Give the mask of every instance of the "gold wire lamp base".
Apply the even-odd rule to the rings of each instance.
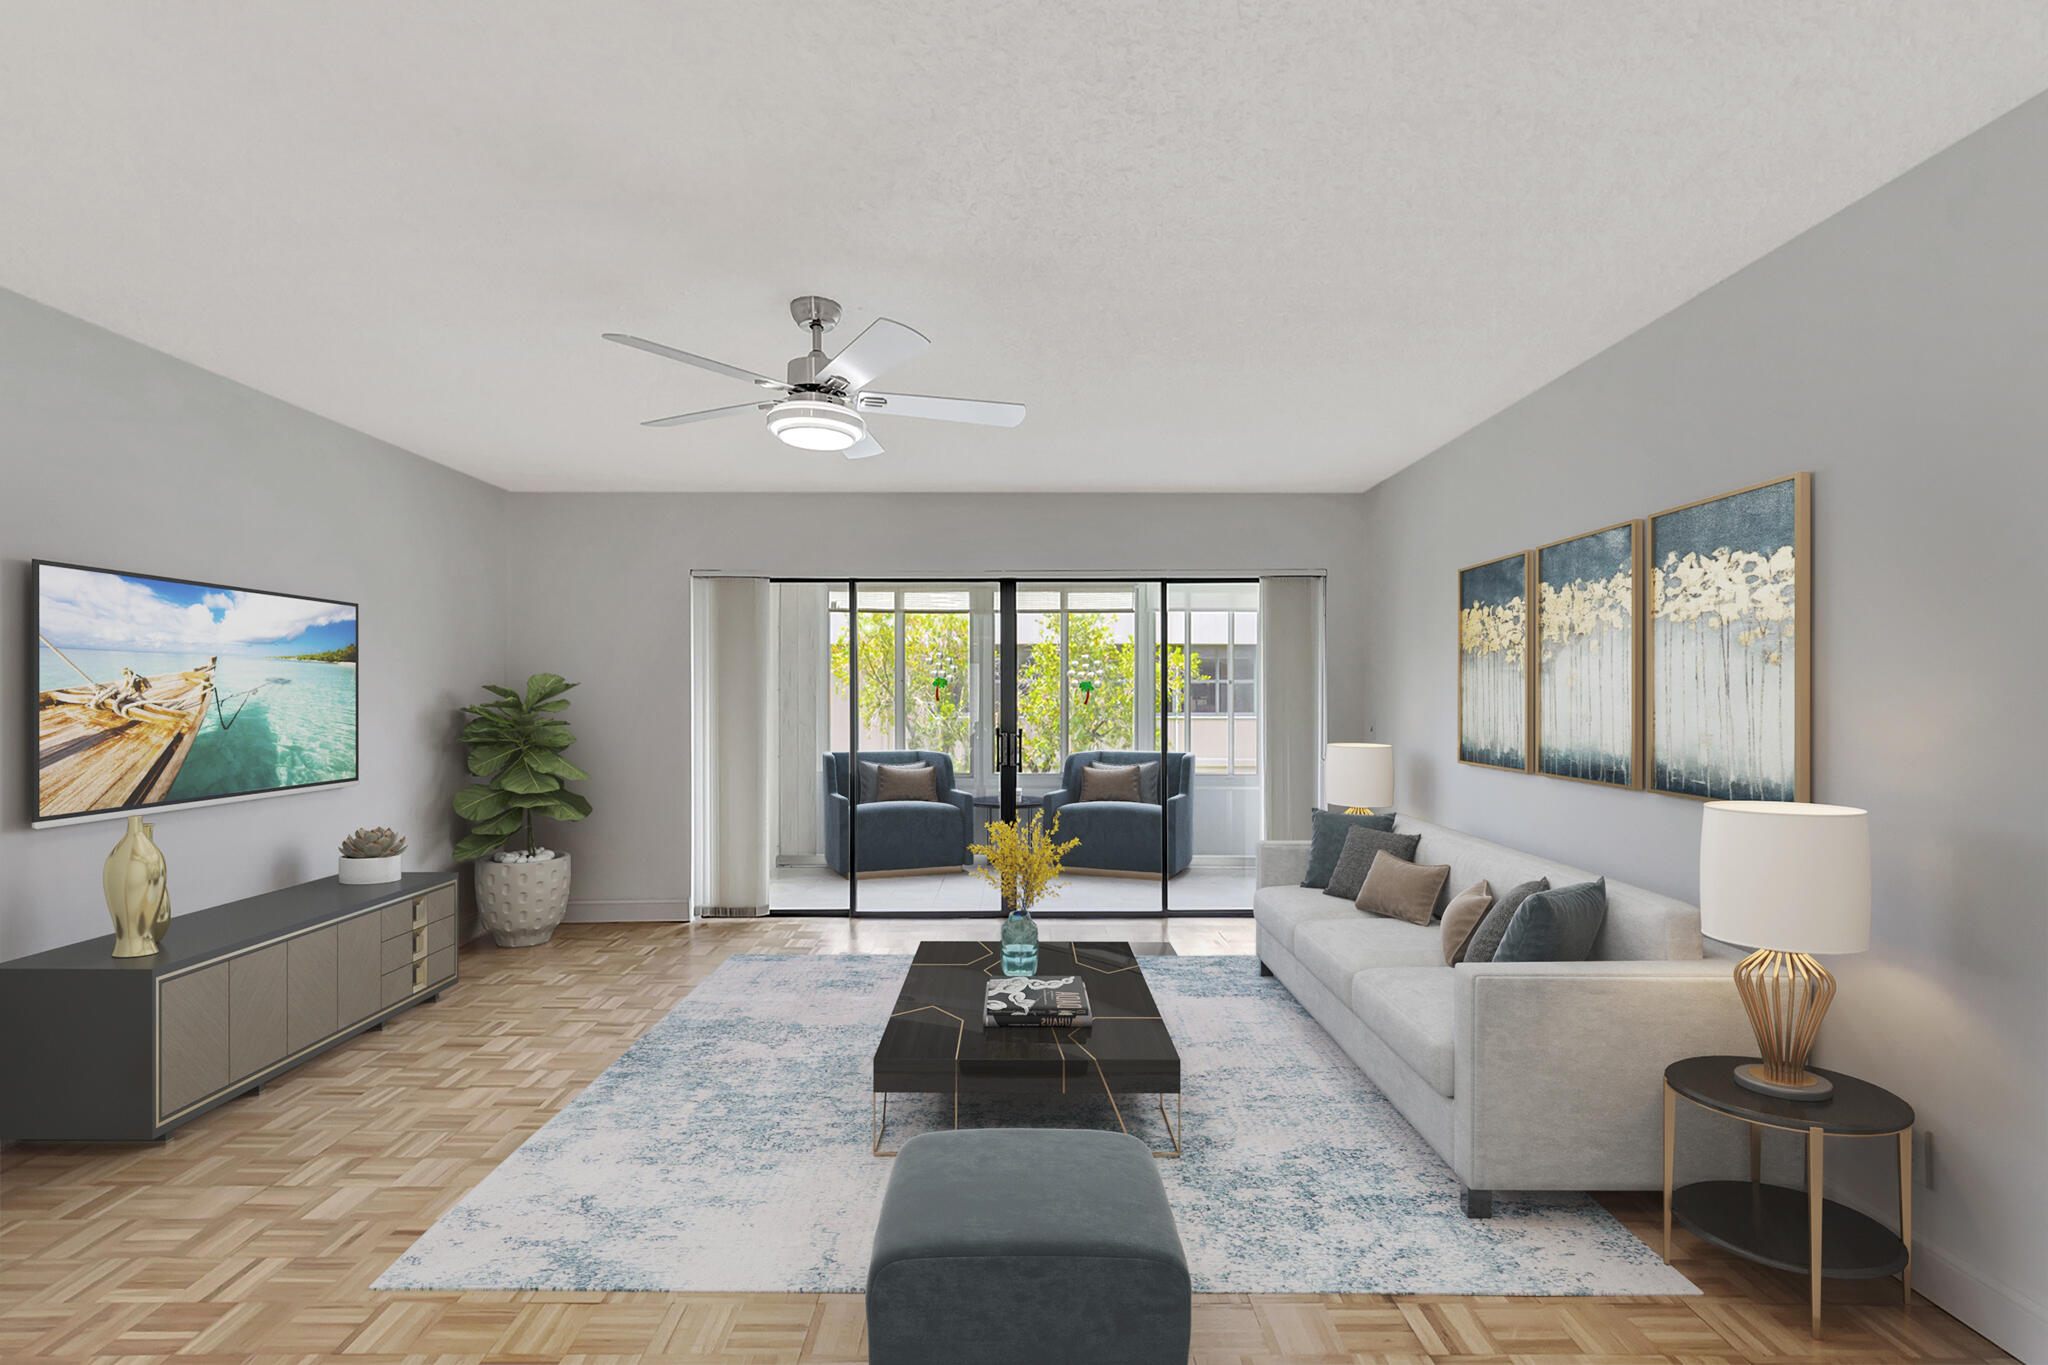
[[[1806,1063],[1823,1018],[1837,990],[1833,976],[1811,955],[1759,948],[1735,967],[1734,980],[1757,1039],[1761,1061],[1737,1067],[1733,1075],[1737,1083],[1760,1094],[1812,1102],[1831,1096],[1832,1082],[1807,1070]]]

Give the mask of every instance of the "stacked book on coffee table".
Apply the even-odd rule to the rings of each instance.
[[[1085,982],[1078,976],[1057,977],[997,977],[987,980],[984,1004],[984,1027],[1077,1027],[1092,1024],[1094,1019]]]

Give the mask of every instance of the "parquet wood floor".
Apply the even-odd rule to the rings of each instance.
[[[368,1284],[430,1224],[732,952],[909,951],[919,938],[988,933],[987,922],[781,920],[567,927],[540,949],[467,948],[459,988],[186,1128],[165,1146],[0,1148],[0,1359],[9,1362],[449,1362],[702,1362],[720,1365],[828,1365],[866,1358],[859,1296],[503,1293],[372,1293]],[[1707,1292],[1702,1298],[1544,1299],[1352,1296],[1204,1296],[1195,1307],[1195,1365],[1361,1365],[1365,1362],[1733,1365],[1737,1362],[1968,1362],[2009,1359],[1930,1303],[1901,1310],[1893,1283],[1830,1282],[1823,1342],[1808,1339],[1804,1281],[1743,1263],[1684,1237],[1680,1269]],[[1250,951],[1249,920],[1173,921],[1166,935],[1185,953]],[[1076,922],[1066,936],[1159,939],[1159,920]],[[1655,1196],[1623,1195],[1606,1202],[1638,1234],[1652,1237],[1659,1218]]]

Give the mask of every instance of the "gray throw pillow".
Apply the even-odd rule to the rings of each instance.
[[[1525,898],[1491,959],[1496,962],[1580,962],[1588,959],[1607,912],[1603,879],[1539,892]]]
[[[1136,802],[1142,800],[1139,768],[1135,765],[1116,765],[1090,764],[1081,768],[1077,802],[1107,801]]]
[[[1156,760],[1137,764],[1140,789],[1140,801],[1151,804],[1160,804],[1162,800],[1161,783],[1161,763]]]
[[[1318,889],[1327,888],[1344,846],[1346,837],[1354,828],[1366,828],[1387,832],[1393,831],[1395,815],[1391,812],[1362,816],[1318,810],[1312,812],[1312,834],[1309,861],[1301,886]]]
[[[876,784],[874,800],[879,801],[918,801],[935,802],[939,799],[937,769],[927,761],[913,764],[897,765],[881,764]]]
[[[1467,940],[1462,954],[1458,960],[1462,962],[1481,963],[1495,961],[1495,953],[1522,903],[1529,896],[1550,888],[1546,877],[1514,886],[1500,896]]]
[[[858,764],[858,800],[862,803],[873,802],[876,798],[875,794],[879,777],[880,763],[861,760]]]
[[[1382,850],[1403,861],[1412,862],[1421,836],[1398,834],[1366,827],[1355,827],[1348,832],[1341,853],[1324,889],[1325,895],[1336,896],[1355,903],[1376,855]]]

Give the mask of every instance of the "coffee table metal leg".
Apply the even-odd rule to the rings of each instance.
[[[1823,1177],[1824,1131],[1817,1126],[1808,1129],[1807,1146],[1810,1262],[1811,1333],[1817,1339],[1821,1332],[1823,1248]]]
[[[887,1093],[883,1092],[877,1096],[871,1096],[872,1151],[875,1156],[893,1156],[898,1154],[894,1151],[883,1151],[881,1147],[881,1138],[887,1123]],[[875,1111],[879,1100],[879,1114]]]
[[[1176,1104],[1174,1119],[1168,1120],[1165,1109],[1163,1092],[1156,1097],[1162,1120],[1172,1141],[1172,1149],[1168,1151],[1155,1150],[1151,1153],[1158,1158],[1180,1158],[1183,1154],[1184,1115],[1182,1109],[1182,1095],[1175,1091]]]

